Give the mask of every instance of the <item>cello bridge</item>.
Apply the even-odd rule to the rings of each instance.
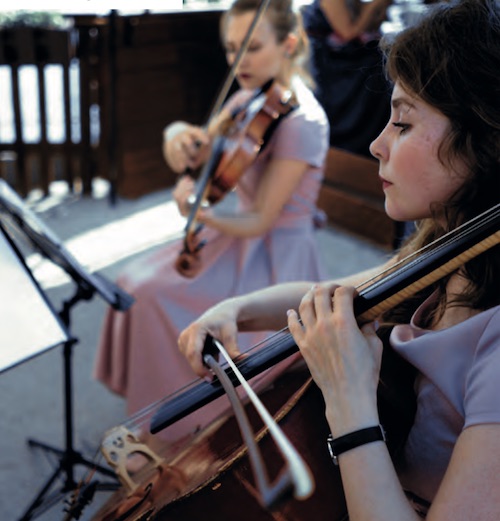
[[[153,469],[159,471],[162,469],[163,459],[154,452],[150,447],[124,426],[117,426],[107,432],[101,446],[101,451],[108,464],[112,467],[121,483],[128,491],[129,496],[133,494],[141,485],[132,479],[132,474],[143,470],[148,464],[152,464]],[[147,468],[151,469],[151,465]]]

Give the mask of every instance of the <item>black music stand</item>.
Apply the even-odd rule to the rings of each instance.
[[[76,285],[74,295],[64,302],[58,316],[61,331],[59,344],[64,343],[63,355],[64,369],[65,448],[60,449],[33,439],[28,439],[28,444],[32,447],[37,447],[56,455],[60,463],[19,520],[26,521],[38,516],[63,499],[68,493],[76,490],[78,485],[74,477],[74,466],[82,465],[115,479],[115,483],[103,483],[96,486],[101,490],[111,490],[118,487],[115,473],[109,468],[100,466],[86,459],[74,449],[73,438],[72,368],[71,363],[72,349],[78,340],[70,335],[71,322],[70,318],[71,310],[79,301],[91,299],[96,293],[115,309],[125,312],[135,300],[116,285],[98,274],[87,272],[70,253],[48,227],[31,212],[6,182],[0,179],[0,229],[49,307],[52,309],[49,302],[24,261],[22,250],[24,246],[35,250],[65,271]],[[60,473],[64,475],[64,483],[60,489],[48,495]],[[11,367],[25,360],[11,361]],[[24,359],[30,358],[38,353],[32,353]]]

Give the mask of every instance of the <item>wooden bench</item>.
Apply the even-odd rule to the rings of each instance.
[[[365,237],[385,247],[390,248],[394,246],[396,230],[396,223],[386,215],[384,208],[384,195],[378,175],[378,161],[335,148],[330,148],[327,158],[325,170],[325,175],[318,201],[318,205],[327,215],[329,222]]]

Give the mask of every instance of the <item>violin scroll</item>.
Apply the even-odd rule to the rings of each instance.
[[[176,270],[182,275],[187,278],[193,278],[200,272],[202,265],[201,255],[200,253],[206,242],[206,240],[200,240],[199,235],[203,226],[199,223],[196,229],[193,233],[187,233],[184,239],[183,248],[178,257],[175,264]]]

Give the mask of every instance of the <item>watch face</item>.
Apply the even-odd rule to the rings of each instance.
[[[333,438],[331,434],[327,437],[327,445],[330,456],[335,465],[338,465],[338,462],[337,457],[334,452],[333,442]]]

